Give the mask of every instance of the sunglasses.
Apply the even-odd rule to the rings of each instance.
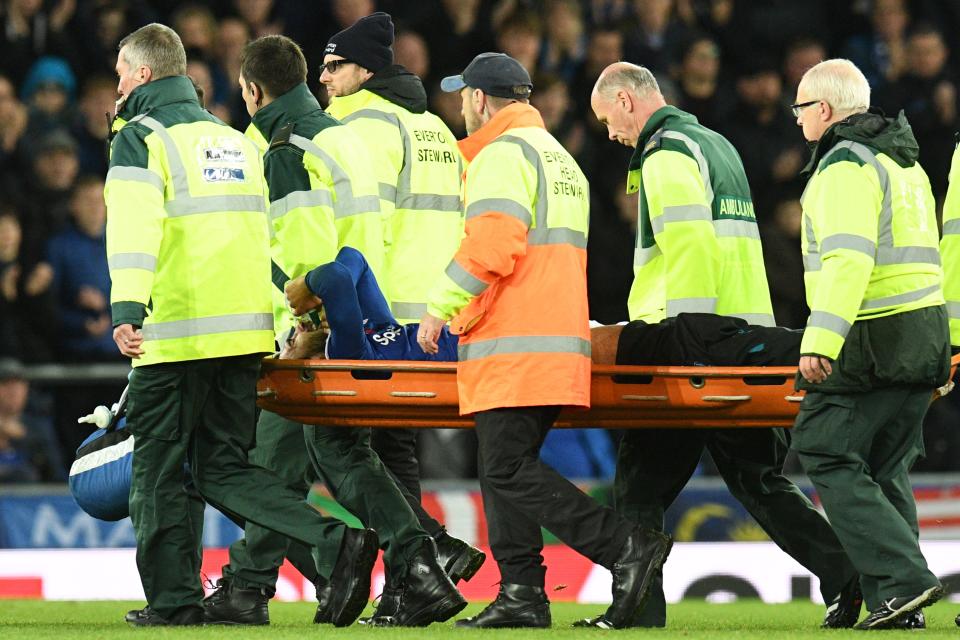
[[[791,104],[790,107],[794,117],[799,117],[801,112],[805,109],[822,101],[818,99],[800,103]]]
[[[349,64],[353,64],[352,62],[346,59],[336,59],[321,65],[321,69],[324,70],[330,74],[334,74],[344,65]]]

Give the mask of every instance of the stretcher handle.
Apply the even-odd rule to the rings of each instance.
[[[691,377],[700,378],[786,377],[793,377],[797,371],[796,367],[706,367],[662,366],[606,365],[593,365],[592,372],[594,376],[653,376],[677,378]],[[342,360],[289,360],[267,359],[263,363],[263,370],[338,371],[348,372],[357,371],[385,371],[399,373],[441,373],[456,374],[457,363],[441,362],[433,362]]]

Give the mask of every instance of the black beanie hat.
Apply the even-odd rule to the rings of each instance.
[[[326,46],[324,54],[336,54],[375,73],[393,63],[392,45],[394,40],[394,26],[390,15],[383,12],[377,12],[357,20],[354,24],[332,36]]]

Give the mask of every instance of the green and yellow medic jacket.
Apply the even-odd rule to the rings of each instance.
[[[419,78],[395,64],[377,73],[357,93],[332,99],[327,111],[346,124],[362,138],[374,161],[373,166],[378,184],[384,223],[385,259],[380,281],[395,317],[401,322],[418,322],[426,310],[427,298],[432,285],[442,274],[459,246],[463,231],[461,192],[462,159],[455,137],[439,117],[426,111],[426,95]]]
[[[927,175],[917,162],[918,146],[903,112],[894,120],[871,113],[857,114],[831,126],[820,139],[805,173],[810,176],[802,198],[803,211],[801,239],[805,273],[806,297],[811,310],[801,346],[801,354],[837,357],[854,322],[898,314],[925,307],[944,304],[938,230],[934,200]]]
[[[654,112],[641,133],[628,172],[628,193],[639,192],[638,232],[634,260],[634,279],[628,302],[630,319],[654,322],[685,312],[713,313],[739,317],[753,324],[773,326],[774,320],[764,266],[759,232],[748,183],[738,153],[725,138],[699,124],[695,117],[669,105]]]
[[[133,366],[271,352],[274,344],[270,296],[269,232],[260,153],[251,142],[200,107],[191,81],[183,75],[152,81],[133,90],[118,116],[105,189],[107,212],[107,253],[112,283],[111,300],[114,326],[128,324],[142,327],[144,355]]]
[[[943,211],[943,233],[940,245],[944,274],[944,292],[950,323],[951,344],[956,348],[960,346],[960,145],[953,154],[949,178],[949,185]]]
[[[269,215],[272,227],[271,247],[274,261],[290,279],[300,277],[318,265],[333,261],[341,247],[350,246],[361,252],[379,279],[383,265],[383,242],[379,196],[372,162],[364,144],[355,132],[324,112],[305,84],[300,84],[256,112],[246,135],[253,140],[269,140],[270,144],[264,156],[264,168],[269,197]],[[283,295],[277,287],[274,296],[274,313],[278,338],[286,335],[294,321]]]

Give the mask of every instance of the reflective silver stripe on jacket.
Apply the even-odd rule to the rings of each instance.
[[[662,130],[662,137],[672,139],[678,140],[685,144],[693,156],[698,165],[705,190],[707,202],[712,206],[714,195],[708,164],[706,159],[699,144],[687,135],[683,133],[671,130]]]
[[[174,339],[243,331],[273,330],[273,316],[269,313],[251,313],[216,316],[164,322],[148,323],[143,326],[142,331],[145,340],[157,340]]]
[[[155,172],[145,168],[124,166],[114,166],[108,170],[105,183],[115,180],[140,182],[155,187],[163,197],[165,189],[163,178]]]
[[[427,303],[392,302],[390,306],[391,311],[395,318],[413,318],[420,319],[427,311]]]
[[[659,234],[663,232],[666,224],[676,222],[703,221],[712,221],[712,214],[710,208],[705,205],[695,204],[690,205],[681,205],[664,207],[662,214],[654,218],[651,218],[651,225],[655,234]]]
[[[538,353],[569,353],[589,357],[591,353],[591,342],[582,338],[567,336],[512,336],[498,338],[466,344],[461,343],[458,347],[458,360],[462,362],[480,359],[496,355]]]
[[[394,126],[399,130],[404,150],[404,161],[391,197],[389,192],[381,188],[381,198],[394,202],[396,209],[442,211],[460,213],[462,209],[462,203],[459,194],[414,193],[412,188],[413,148],[409,134],[401,119],[395,114],[373,109],[361,109],[345,117],[340,121],[346,124],[360,118],[379,120]],[[462,160],[457,153],[458,173],[462,173]]]
[[[270,204],[270,216],[272,220],[283,216],[295,209],[302,207],[333,206],[333,199],[330,192],[322,189],[317,189],[308,191],[298,191],[292,192]]]
[[[960,301],[947,301],[946,305],[949,317],[952,320],[960,320]]]
[[[108,263],[109,269],[139,269],[154,272],[156,269],[157,257],[146,253],[136,252],[126,252],[124,253],[118,253],[108,256]]]
[[[759,228],[756,222],[748,220],[728,219],[718,219],[713,221],[715,232],[717,237],[729,237],[744,238],[760,240]]]
[[[960,219],[953,219],[947,221],[943,223],[943,236],[960,234]]]
[[[656,258],[663,255],[658,245],[654,245],[647,248],[635,248],[633,266],[638,267],[644,266]]]
[[[444,273],[456,284],[469,293],[475,296],[480,295],[489,287],[489,283],[484,282],[467,271],[455,260],[451,260]]]
[[[311,140],[296,134],[292,134],[289,139],[292,144],[318,158],[330,171],[334,183],[333,187],[336,199],[332,206],[335,218],[341,218],[366,213],[380,213],[380,202],[379,195],[354,196],[351,179],[339,164],[324,150]]]
[[[845,338],[851,327],[850,323],[840,316],[829,312],[821,311],[813,311],[808,318],[807,328],[818,328],[827,330],[837,334]]]
[[[717,297],[693,297],[689,298],[668,299],[666,302],[666,317],[674,317],[681,313],[716,313]]]
[[[941,289],[940,283],[920,289],[900,294],[878,298],[863,302],[860,307],[860,311],[877,309],[904,304],[921,300],[931,294],[935,293]]]
[[[528,230],[532,222],[532,216],[528,208],[521,203],[511,199],[505,198],[488,198],[471,202],[466,209],[466,218],[467,220],[490,211],[498,212],[506,214],[519,220]]]

